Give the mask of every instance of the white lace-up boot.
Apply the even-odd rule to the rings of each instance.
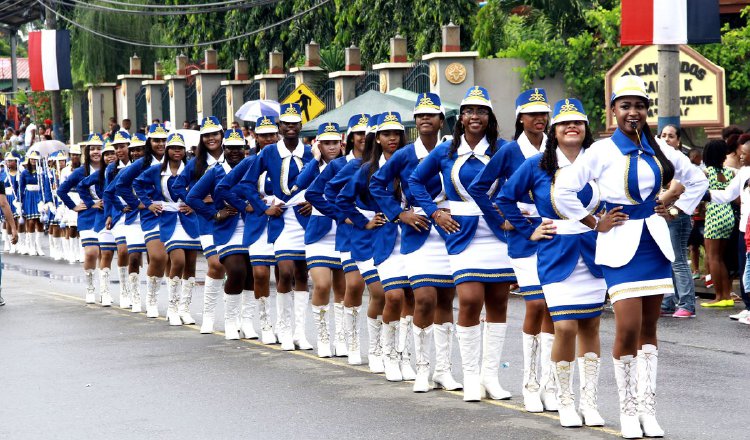
[[[275,344],[277,340],[271,320],[270,311],[269,297],[262,297],[257,299],[261,332],[261,342],[264,344]]]
[[[130,288],[128,280],[128,266],[118,267],[119,285],[120,288],[119,301],[120,308],[127,309],[131,308],[132,306]]]
[[[540,396],[540,385],[538,375],[538,365],[540,353],[540,336],[522,333],[524,365],[524,372],[522,388],[525,409],[529,412],[543,412],[544,408]]]
[[[224,297],[225,306],[224,315],[224,324],[225,340],[240,340],[240,330],[237,323],[240,315],[241,294],[225,294]]]
[[[294,291],[294,332],[293,336],[294,344],[301,350],[312,350],[313,346],[309,342],[306,337],[306,318],[310,294],[306,291]]]
[[[352,307],[350,308],[345,308],[344,326],[348,343],[347,349],[348,365],[361,365],[362,363],[359,338],[359,323],[358,319],[359,315],[359,307]]]
[[[541,350],[540,363],[541,370],[540,379],[540,398],[546,411],[558,411],[557,393],[553,361],[551,359],[552,347],[554,340],[554,334],[541,332],[540,335],[540,346]]]
[[[96,300],[95,293],[96,289],[94,283],[95,269],[86,269],[85,272],[86,286],[85,304],[95,304]]]
[[[413,392],[419,393],[429,391],[432,387],[429,380],[430,372],[430,355],[433,338],[433,324],[425,328],[420,328],[413,324],[413,330],[415,349],[416,375],[413,387]]]
[[[187,280],[182,280],[182,287],[180,297],[180,302],[178,308],[178,313],[182,323],[188,325],[195,324],[195,320],[190,313],[190,308],[195,285],[195,278],[190,276]]]
[[[254,318],[257,305],[255,298],[254,292],[250,290],[243,290],[242,297],[240,333],[243,339],[258,339],[258,335],[254,327]]]
[[[556,402],[558,402],[558,409],[561,427],[578,427],[582,426],[582,421],[575,408],[575,396],[573,392],[573,379],[575,362],[561,361],[560,362],[552,363],[554,375],[557,383],[556,395]]]
[[[494,400],[503,400],[511,398],[511,393],[506,390],[500,385],[498,376],[507,328],[507,323],[499,323],[485,322],[481,375],[481,383],[488,397]]]
[[[483,396],[484,392],[481,382],[480,369],[480,351],[482,342],[481,325],[479,324],[467,328],[456,324],[456,331],[458,339],[464,377],[463,390],[463,400],[469,402],[479,402]]]
[[[129,273],[129,279],[131,298],[131,303],[132,305],[131,312],[138,313],[142,312],[142,303],[141,292],[140,273]]]
[[[580,391],[579,412],[584,423],[588,426],[604,426],[605,422],[598,410],[598,386],[601,360],[595,353],[590,352],[578,358],[578,362],[580,386]]]
[[[381,343],[381,334],[383,327],[382,316],[379,316],[375,319],[367,317],[368,331],[368,338],[369,342],[368,351],[368,361],[370,372],[378,374],[379,373],[384,373],[384,364],[383,353]]]
[[[403,380],[414,381],[416,377],[416,373],[411,364],[411,352],[410,348],[413,340],[413,335],[412,330],[413,324],[413,316],[407,316],[403,318],[400,318],[398,328],[398,343],[397,350],[400,359],[399,364]]]
[[[45,254],[42,247],[42,241],[44,234],[44,232],[36,232],[35,235],[34,240],[34,244],[36,255],[41,256],[45,256]]]
[[[183,324],[179,316],[179,306],[181,282],[180,277],[176,276],[168,279],[168,295],[169,303],[167,311],[167,318],[170,326],[179,326]]]
[[[149,276],[147,280],[147,293],[146,316],[149,318],[158,318],[159,315],[158,310],[158,294],[161,287],[161,277],[153,276]]]
[[[441,387],[447,390],[457,390],[462,389],[463,385],[455,380],[452,375],[452,366],[451,361],[453,342],[453,323],[447,322],[446,323],[433,325],[433,330],[435,349],[435,366],[432,380],[436,387]]]
[[[216,307],[219,296],[222,291],[223,279],[216,279],[206,276],[204,285],[204,289],[202,321],[200,331],[201,334],[211,334],[214,330]]]
[[[637,359],[631,355],[627,355],[617,359],[613,359],[619,398],[620,412],[621,436],[628,439],[641,438],[643,434],[637,411],[637,385],[638,377]]]
[[[398,321],[393,321],[389,323],[384,322],[381,331],[381,344],[385,376],[388,381],[396,382],[404,380],[400,368],[400,357],[396,347],[397,340],[396,333],[398,324]]]
[[[346,339],[346,329],[344,324],[345,316],[345,308],[343,302],[338,303],[334,302],[332,306],[334,318],[334,355],[337,357],[346,357],[348,351]]]
[[[293,314],[292,310],[294,302],[292,291],[287,293],[277,293],[276,298],[276,329],[279,342],[281,345],[282,350],[289,351],[295,350],[295,346],[293,336]]]
[[[105,267],[99,270],[100,285],[101,305],[104,307],[110,307],[112,304],[112,297],[110,291],[110,268]]]
[[[312,311],[315,322],[317,338],[317,355],[321,358],[328,358],[332,356],[331,349],[330,338],[327,315],[328,311],[328,307],[324,305],[322,306],[318,306],[312,305]]]
[[[655,396],[658,354],[657,347],[651,344],[644,344],[637,353],[638,379],[638,417],[645,437],[664,437],[664,431],[660,426],[656,419],[656,405]]]

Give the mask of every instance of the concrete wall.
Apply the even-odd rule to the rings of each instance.
[[[498,120],[500,128],[500,136],[505,139],[512,139],[515,129],[515,101],[518,95],[523,91],[521,74],[518,70],[525,66],[525,61],[518,59],[476,59],[475,64],[475,84],[487,88],[493,103],[493,108]],[[535,87],[544,88],[552,105],[558,100],[566,97],[565,86],[562,76],[543,79],[534,84]]]

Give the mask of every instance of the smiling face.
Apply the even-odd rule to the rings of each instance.
[[[279,132],[285,140],[297,140],[302,126],[302,124],[298,122],[295,123],[279,121]]]
[[[621,131],[630,137],[637,137],[642,130],[644,125],[646,124],[648,107],[646,101],[637,97],[625,96],[616,100],[613,105],[612,108],[618,127]]]
[[[185,156],[186,152],[186,148],[179,146],[172,146],[167,150],[169,160],[176,162],[182,161]]]
[[[152,138],[151,140],[150,138],[151,144],[151,148],[153,152],[156,156],[162,157],[164,155],[166,144],[166,139],[156,139]]]
[[[485,133],[489,124],[489,118],[490,110],[488,107],[475,105],[466,105],[461,108],[461,122],[466,133],[477,136],[483,136]]]
[[[103,154],[103,156],[105,165],[108,165],[114,162],[117,158],[116,152],[109,151]]]
[[[100,161],[102,156],[102,147],[100,146],[95,145],[91,145],[87,148],[89,148],[89,156],[92,162],[92,163],[96,163]]]
[[[352,137],[353,147],[354,150],[361,154],[364,150],[366,137],[366,132],[354,132]]]
[[[333,140],[327,140],[319,142],[318,147],[321,153],[321,157],[325,162],[329,162],[340,155],[342,151],[341,146],[341,142]]]
[[[201,135],[201,139],[207,150],[210,154],[220,149],[221,145],[222,135],[220,131],[216,131],[218,132],[208,133]]]
[[[398,130],[385,130],[377,133],[377,142],[381,145],[384,154],[392,154],[398,149],[400,142],[400,137],[402,132]]]
[[[559,145],[568,146],[582,146],[585,135],[585,125],[584,121],[570,121],[566,122],[561,122],[554,125],[555,135]]]
[[[256,134],[256,145],[259,151],[267,145],[273,144],[278,142],[278,133],[265,133],[261,134]]]
[[[233,166],[240,162],[245,156],[244,147],[240,145],[224,145],[224,156],[226,161],[232,166]]]
[[[533,113],[523,113],[518,116],[525,132],[540,135],[545,132],[549,118],[549,114],[546,112],[537,112]]]
[[[129,148],[129,152],[130,158],[133,161],[137,160],[145,155],[145,148],[141,146],[137,146],[139,147],[135,147]]]
[[[119,143],[114,145],[117,160],[121,161],[125,161],[128,160],[128,144],[124,143]]]
[[[443,122],[439,114],[416,114],[414,117],[416,126],[419,132],[419,136],[433,136],[440,132],[441,127],[442,129]]]

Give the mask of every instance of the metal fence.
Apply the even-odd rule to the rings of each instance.
[[[161,97],[162,115],[162,119],[166,121],[167,120],[171,121],[173,126],[179,123],[180,125],[183,121],[172,121],[170,105],[169,87],[165,83],[165,85],[161,87]]]
[[[186,119],[192,123],[193,121],[197,121],[197,95],[195,81],[194,81],[186,85],[185,98],[185,103]]]
[[[336,108],[335,93],[335,82],[330,79],[324,83],[320,89],[316,91],[317,96],[322,100],[325,105],[324,113],[332,110]]]
[[[135,127],[139,127],[148,125],[147,117],[146,86],[141,86],[135,97],[135,121],[133,121]]]
[[[286,98],[294,91],[296,84],[295,75],[287,75],[283,81],[279,84],[278,88],[278,92],[279,102],[283,101]]]
[[[425,62],[418,62],[412,69],[405,74],[403,84],[404,89],[417,93],[428,93],[430,90],[429,65]]]
[[[251,84],[244,90],[243,94],[243,98],[244,102],[260,99],[260,83],[256,81]]]
[[[375,71],[367,71],[365,75],[364,75],[358,79],[355,85],[355,95],[359,96],[365,93],[370,90],[379,91],[380,87],[380,79],[379,72]]]
[[[212,96],[212,115],[216,116],[221,121],[226,124],[230,121],[227,115],[226,88],[222,86],[218,88]]]

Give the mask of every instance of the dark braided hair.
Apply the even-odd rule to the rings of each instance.
[[[555,131],[556,124],[550,126],[545,147],[539,166],[543,170],[551,177],[553,182],[555,181],[555,175],[558,169],[557,152],[558,142]],[[585,124],[585,133],[582,145],[582,149],[584,150],[590,147],[594,143],[593,134],[587,121]]]
[[[706,167],[715,168],[718,172],[722,172],[724,168],[724,161],[726,160],[727,152],[727,145],[725,141],[721,140],[712,140],[706,144],[703,150],[703,161]]]
[[[485,134],[489,144],[489,151],[494,154],[497,148],[496,142],[499,137],[498,121],[493,111],[490,109],[488,125],[486,129]],[[459,119],[454,126],[453,137],[451,143],[451,147],[449,151],[449,156],[453,156],[457,151],[461,144],[461,138],[465,131],[459,116]],[[460,109],[460,115],[463,109]]]

